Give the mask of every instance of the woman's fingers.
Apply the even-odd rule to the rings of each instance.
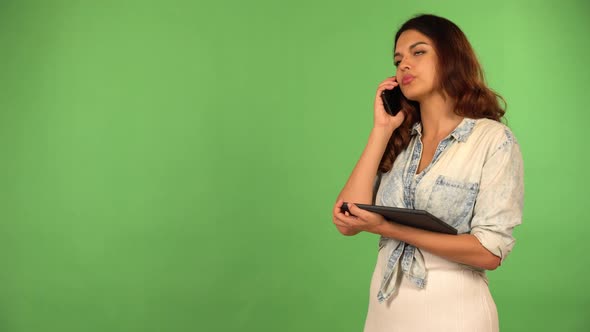
[[[334,216],[333,221],[335,225],[343,227],[352,228],[350,220],[346,219],[345,221],[345,218],[350,218],[343,215],[342,215],[343,217],[338,216]]]
[[[357,218],[347,213],[342,213],[342,212],[339,207],[338,210],[334,211],[333,219],[334,223],[341,226],[352,227],[352,223],[354,223],[355,222]]]
[[[382,86],[389,86],[391,85],[395,86],[399,84],[395,81],[385,81],[379,84],[380,88]]]
[[[362,218],[365,216],[366,216],[367,211],[363,210],[358,207],[353,203],[349,203],[348,206],[348,208],[352,215]]]
[[[353,224],[357,222],[359,218],[355,215],[350,213],[341,213],[336,217],[339,219],[343,222],[349,225]]]
[[[388,89],[392,89],[399,85],[398,83],[394,82],[387,82],[379,85],[378,90],[382,91],[383,90]]]
[[[343,199],[340,198],[340,200],[339,198],[334,206],[333,213],[334,217],[335,216],[340,213],[341,213],[341,207],[343,204]]]
[[[348,208],[352,215],[356,216],[356,218],[365,222],[373,219],[372,218],[377,214],[360,208],[353,203],[348,203]]]
[[[334,204],[333,215],[333,223],[339,226],[350,227],[350,225],[344,220],[342,219],[347,217],[343,212],[342,214],[341,208],[343,204],[343,199],[338,199],[335,205]]]

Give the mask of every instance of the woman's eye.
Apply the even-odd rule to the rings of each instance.
[[[399,65],[400,61],[398,60],[399,61],[394,61],[394,66],[398,67],[397,66]]]
[[[416,55],[420,55],[425,53],[425,51],[417,51],[413,54]]]

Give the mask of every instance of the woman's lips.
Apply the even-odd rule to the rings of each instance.
[[[402,84],[406,85],[412,82],[414,78],[414,76],[410,75],[404,75],[402,79]]]

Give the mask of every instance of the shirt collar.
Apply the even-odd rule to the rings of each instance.
[[[468,118],[464,118],[456,128],[448,135],[454,138],[460,142],[465,142],[471,133],[475,125],[476,121],[475,119]],[[422,131],[422,127],[421,122],[416,122],[413,126],[411,130],[411,135],[419,134],[421,137]]]

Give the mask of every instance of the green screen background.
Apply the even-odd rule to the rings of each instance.
[[[367,308],[369,284],[377,253],[377,235],[340,236],[331,222],[332,205],[366,143],[372,122],[372,102],[378,83],[393,73],[391,51],[393,36],[402,22],[419,12],[435,13],[451,19],[464,30],[477,52],[490,86],[508,101],[507,120],[520,142],[525,164],[525,205],[523,225],[516,229],[517,246],[500,269],[488,273],[491,290],[498,307],[502,331],[584,331],[590,324],[588,216],[588,115],[590,4],[585,1],[371,1],[254,1],[5,1],[0,2],[0,171],[0,331],[362,331]]]

